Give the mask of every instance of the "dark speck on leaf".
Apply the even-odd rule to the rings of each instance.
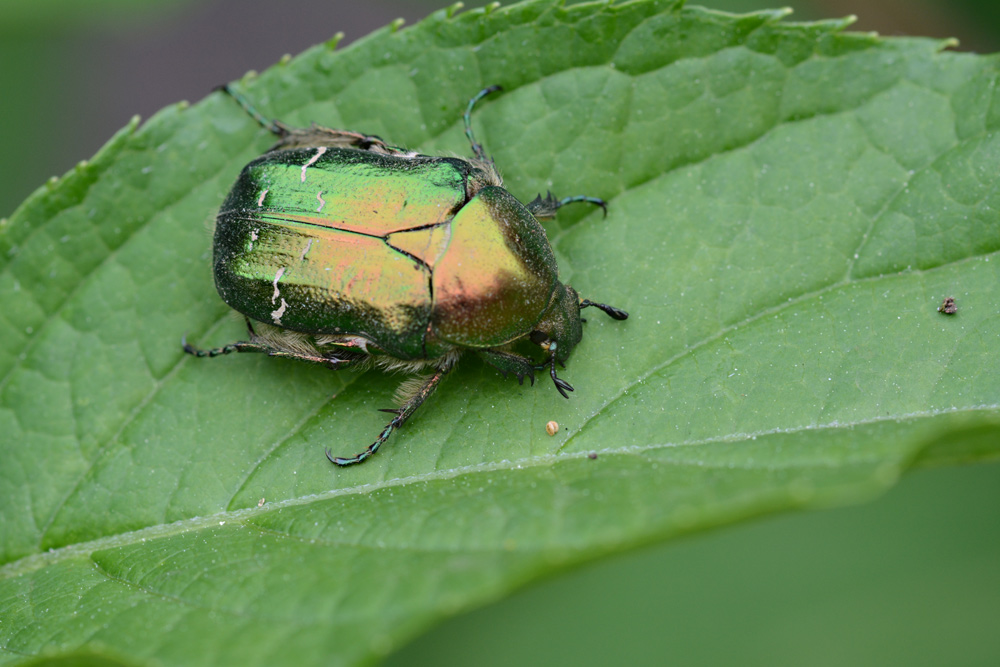
[[[947,297],[938,308],[938,311],[946,315],[954,315],[957,311],[957,307],[955,301],[953,297]]]

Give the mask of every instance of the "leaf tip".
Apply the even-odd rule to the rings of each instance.
[[[825,23],[829,23],[835,32],[845,30],[855,23],[856,23],[858,19],[857,15],[850,14],[838,19],[832,19]],[[878,32],[873,31],[869,33],[869,35],[875,38],[879,37]]]
[[[390,33],[396,33],[405,23],[405,18],[398,18],[389,23]]]
[[[343,39],[345,35],[342,31],[338,31],[325,43],[328,49],[335,50]]]
[[[449,6],[445,10],[445,15],[448,19],[452,18],[459,13],[464,6],[464,2],[456,2]]]
[[[940,46],[939,51],[943,51],[950,48],[957,48],[960,43],[960,39],[953,37],[941,40],[939,46]]]

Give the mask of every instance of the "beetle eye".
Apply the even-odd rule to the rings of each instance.
[[[549,339],[547,335],[540,331],[536,330],[531,332],[530,336],[530,340],[537,345],[541,346]]]

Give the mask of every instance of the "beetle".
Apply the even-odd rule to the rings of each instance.
[[[585,201],[607,210],[604,200],[583,195],[557,199],[549,193],[524,205],[504,189],[499,171],[472,134],[471,113],[478,101],[501,87],[486,87],[469,101],[462,120],[474,156],[468,159],[425,155],[389,144],[377,136],[317,126],[294,128],[263,116],[239,93],[225,85],[221,90],[231,96],[256,122],[279,138],[275,146],[245,166],[220,209],[214,230],[213,259],[215,284],[224,303],[245,316],[249,339],[212,349],[198,349],[182,340],[184,351],[197,357],[213,357],[234,352],[253,352],[316,363],[335,370],[375,364],[387,369],[430,373],[404,382],[395,395],[399,408],[383,410],[394,415],[372,444],[354,457],[337,457],[327,448],[326,457],[339,467],[361,462],[374,454],[434,391],[465,350],[472,350],[503,374],[534,380],[534,371],[547,369],[556,388],[564,398],[574,388],[555,373],[582,338],[581,309],[595,307],[617,320],[626,320],[626,311],[585,299],[558,280],[558,266],[539,219],[550,219],[562,205]]]

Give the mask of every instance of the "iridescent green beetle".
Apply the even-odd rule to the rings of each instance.
[[[579,196],[560,199],[539,196],[525,207],[503,188],[499,172],[472,135],[470,115],[479,99],[501,88],[493,85],[471,98],[464,116],[465,130],[475,157],[468,159],[428,156],[388,144],[376,136],[316,126],[299,130],[263,117],[242,96],[224,88],[256,121],[281,139],[267,153],[246,165],[218,213],[214,236],[214,277],[221,299],[246,317],[250,339],[204,351],[184,343],[185,351],[201,358],[236,352],[254,352],[318,363],[337,370],[373,362],[387,368],[414,372],[430,368],[429,375],[403,384],[397,394],[400,407],[375,441],[361,453],[347,459],[326,454],[329,461],[342,466],[366,460],[425,401],[465,350],[472,350],[503,373],[534,380],[534,370],[547,369],[561,395],[574,389],[555,374],[582,337],[580,310],[593,305],[619,321],[629,316],[622,310],[580,298],[575,290],[559,282],[557,263],[539,219],[551,218],[562,204],[585,201],[607,208],[601,199]]]

